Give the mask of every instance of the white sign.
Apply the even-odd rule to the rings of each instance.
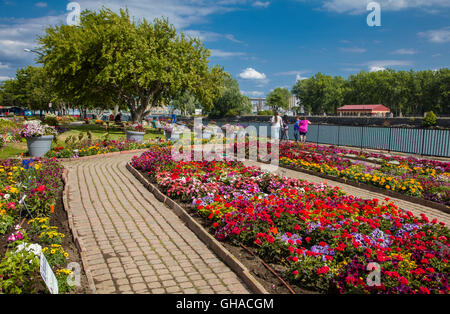
[[[40,262],[40,273],[46,285],[51,294],[58,294],[58,282],[55,275],[54,274],[43,253],[41,253]]]

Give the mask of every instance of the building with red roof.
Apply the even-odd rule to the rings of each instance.
[[[363,115],[368,116],[385,116],[390,113],[390,109],[380,104],[373,104],[369,105],[346,105],[341,107],[337,109],[338,115],[353,116],[359,116]]]

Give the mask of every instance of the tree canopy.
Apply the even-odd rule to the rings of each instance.
[[[280,109],[288,109],[289,105],[289,99],[291,95],[290,91],[288,89],[279,87],[271,91],[267,96],[266,101],[267,105],[271,107],[274,111],[276,111]]]
[[[155,19],[151,24],[144,19],[138,22],[131,20],[127,10],[121,10],[118,15],[106,7],[96,12],[86,10],[82,12],[79,26],[61,25],[47,28],[45,35],[39,39],[43,56],[39,59],[44,65],[45,70],[49,72],[54,80],[53,89],[63,99],[69,99],[78,103],[92,103],[98,106],[103,103],[110,105],[115,102],[125,103],[130,110],[133,121],[141,121],[151,108],[163,104],[167,104],[181,93],[188,91],[200,101],[205,108],[211,108],[215,99],[220,96],[224,73],[222,68],[217,66],[210,68],[208,64],[209,52],[198,39],[186,37],[183,33],[179,33],[166,19]]]
[[[18,106],[35,110],[45,110],[49,109],[49,103],[55,100],[54,96],[51,91],[51,81],[42,67],[27,66],[26,68],[17,69],[16,78],[4,81],[0,88],[2,96],[2,105]]]
[[[315,114],[320,114],[324,113],[335,114],[338,107],[348,104],[382,104],[390,108],[394,114],[417,114],[421,115],[431,110],[437,113],[450,113],[450,99],[449,95],[450,77],[450,71],[447,67],[439,70],[416,71],[395,71],[391,69],[375,72],[369,72],[363,71],[354,75],[350,75],[347,80],[339,76],[333,77],[319,73],[308,79],[297,81],[292,91],[302,103],[306,111]]]
[[[224,88],[225,90],[221,96],[214,100],[213,104],[214,104],[212,111],[210,113],[210,117],[219,117],[234,116],[251,113],[252,109],[252,105],[248,97],[242,95],[240,91],[238,82],[234,79],[230,77],[227,77],[224,82]]]

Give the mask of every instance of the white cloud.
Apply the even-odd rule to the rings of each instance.
[[[356,53],[363,53],[367,51],[367,50],[363,48],[353,47],[343,47],[345,48],[341,48],[339,49],[343,52]]]
[[[43,8],[47,7],[47,3],[45,2],[38,2],[34,5],[37,7]]]
[[[0,76],[0,81],[5,81],[11,79],[12,79],[12,77],[4,76]]]
[[[257,1],[253,2],[252,6],[256,7],[267,8],[270,4],[270,2],[268,1]]]
[[[413,55],[417,53],[417,51],[413,49],[400,49],[396,50],[392,52],[391,53],[391,54],[406,55]]]
[[[255,97],[261,97],[265,95],[265,93],[260,91],[241,91],[242,94],[246,96]]]
[[[276,73],[275,76],[283,76],[298,75],[306,73],[308,73],[311,71],[303,70],[291,70],[293,71],[282,72]]]
[[[239,74],[239,77],[243,79],[258,80],[264,80],[266,79],[266,75],[263,73],[261,73],[252,68],[246,68],[244,71]]]
[[[375,61],[371,61],[366,64],[368,67],[370,72],[379,71],[385,70],[386,68],[396,66],[408,66],[412,64],[410,61],[402,60],[377,60]]]
[[[223,14],[237,9],[246,2],[238,1],[231,3],[220,3],[214,0],[192,0],[188,1],[182,0],[146,0],[145,2],[140,0],[112,0],[107,2],[98,0],[76,0],[80,5],[82,10],[86,9],[97,10],[101,8],[105,5],[117,13],[120,8],[128,8],[131,16],[137,20],[144,18],[150,21],[157,17],[159,18],[163,16],[168,18],[170,23],[174,25],[177,29],[183,29],[188,27],[193,24],[198,24],[208,22],[208,18],[213,14]],[[15,68],[22,67],[27,64],[32,64],[36,57],[35,54],[23,52],[25,48],[34,49],[36,46],[37,35],[42,35],[48,25],[54,25],[66,22],[67,11],[58,16],[45,16],[37,18],[4,18],[0,20],[0,59],[5,64],[9,65],[9,71],[0,73],[2,76],[15,74]],[[210,39],[216,37],[238,42],[231,34],[223,35],[211,33],[201,34]],[[42,7],[46,2],[40,1],[35,4]]]
[[[307,77],[304,77],[299,74],[296,75],[296,80],[298,81],[307,79]]]
[[[386,68],[377,66],[370,66],[369,68],[369,72],[375,72],[382,71],[386,70]]]
[[[224,35],[225,38],[233,42],[237,43],[244,44],[244,42],[235,38],[234,35],[230,34],[228,34]]]
[[[182,32],[189,37],[198,38],[203,42],[214,42],[219,41],[219,40],[224,38],[230,41],[237,43],[244,44],[244,42],[237,39],[231,34],[222,34],[214,32],[203,31],[199,30],[186,30]]]
[[[146,18],[149,21],[162,16],[168,18],[170,23],[174,25],[177,29],[185,28],[193,24],[198,24],[208,22],[208,17],[212,14],[221,14],[236,10],[240,5],[246,4],[241,1],[226,1],[204,0],[192,0],[188,1],[182,0],[148,0],[144,1],[140,0],[111,0],[106,2],[98,0],[77,0],[82,9],[92,9],[96,10],[100,9],[105,5],[113,11],[118,12],[120,8],[128,7],[130,14],[138,19]]]
[[[211,57],[219,57],[224,58],[231,57],[242,56],[246,54],[242,52],[230,52],[217,49],[211,49]]]
[[[381,7],[381,10],[392,11],[398,11],[406,9],[423,8],[431,8],[435,9],[437,7],[450,7],[450,1],[446,0],[377,0]],[[368,3],[373,2],[373,0],[326,0],[323,4],[323,8],[327,10],[339,13],[359,14],[367,12],[366,8]]]
[[[419,36],[425,38],[429,41],[435,43],[445,43],[450,42],[450,27],[446,27],[444,28],[435,30],[431,30],[424,32],[422,32],[418,33]]]

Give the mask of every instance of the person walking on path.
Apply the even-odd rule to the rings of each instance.
[[[299,116],[297,116],[296,119],[296,121],[294,125],[294,133],[295,141],[297,141],[298,143],[300,135],[299,132],[300,121],[301,121]]]
[[[279,140],[280,136],[280,129],[282,124],[282,120],[278,113],[279,112],[275,112],[273,117],[271,119],[271,136],[274,140],[275,139]]]
[[[282,129],[281,140],[285,139],[287,142],[289,139],[288,133],[289,127],[288,120],[286,114],[282,119]]]
[[[302,117],[302,119],[299,123],[299,129],[298,129],[300,136],[300,142],[304,143],[302,144],[306,143],[306,135],[308,131],[308,127],[311,123],[310,121],[305,118],[307,117]]]

